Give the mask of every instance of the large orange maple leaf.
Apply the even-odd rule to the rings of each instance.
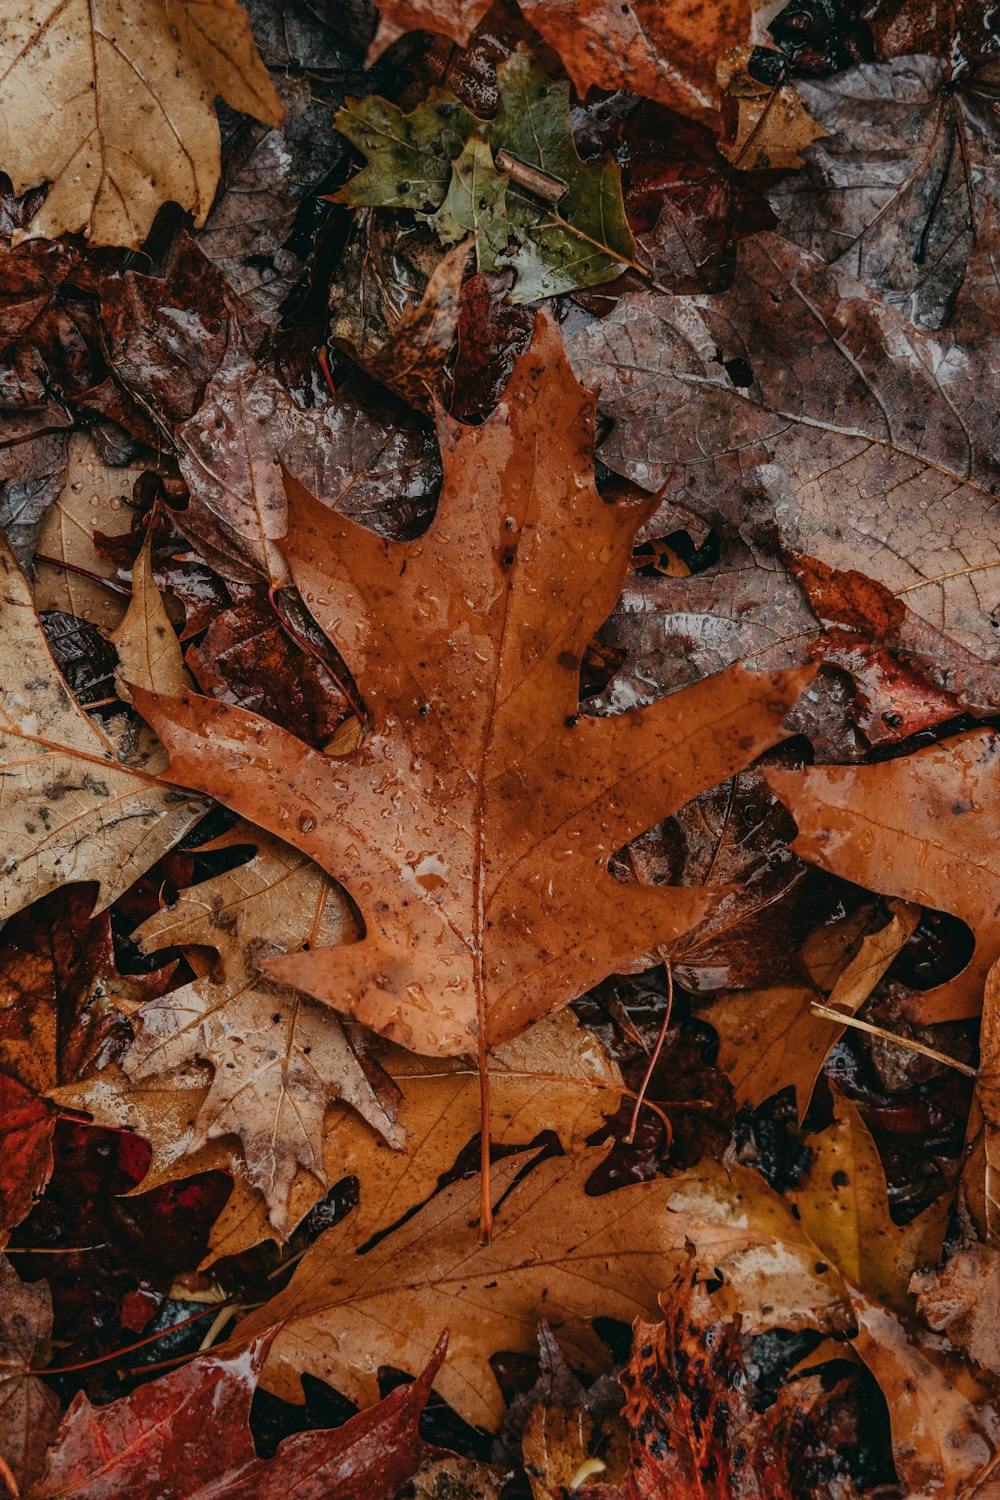
[[[479,1055],[700,921],[720,892],[619,883],[607,870],[614,852],[697,793],[736,773],[782,735],[779,726],[808,674],[727,671],[645,709],[603,719],[579,713],[580,664],[586,646],[617,600],[636,531],[656,504],[607,504],[592,481],[594,397],[576,382],[555,324],[543,314],[497,410],[478,428],[439,419],[445,478],[436,517],[424,536],[405,544],[388,541],[321,504],[292,480],[285,552],[294,580],[313,615],[349,665],[368,710],[368,733],[351,758],[327,757],[263,718],[205,697],[135,696],[171,754],[168,779],[209,792],[249,819],[301,847],[349,890],[363,917],[365,933],[357,943],[270,958],[265,966],[279,977],[419,1053]]]

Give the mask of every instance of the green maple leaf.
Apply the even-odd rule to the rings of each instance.
[[[377,95],[351,102],[337,114],[336,126],[366,158],[366,166],[337,194],[337,200],[350,206],[409,208],[432,226],[444,244],[451,244],[475,233],[478,268],[491,271],[512,266],[517,276],[511,300],[524,303],[612,280],[633,260],[634,244],[623,207],[619,169],[612,163],[596,168],[580,160],[571,131],[568,83],[552,82],[521,48],[498,71],[499,108],[494,119],[480,120],[446,91],[435,90],[408,115]],[[555,205],[544,201],[495,165],[500,151],[564,184],[564,192]]]

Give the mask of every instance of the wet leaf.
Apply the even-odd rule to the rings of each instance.
[[[43,1468],[46,1450],[54,1438],[59,1420],[59,1403],[47,1384],[29,1372],[43,1367],[48,1357],[52,1317],[51,1296],[45,1283],[29,1285],[20,1282],[9,1262],[0,1258],[0,1451],[21,1490],[27,1490]]]
[[[0,77],[4,86],[6,135],[4,166],[18,193],[48,180],[49,192],[22,234],[50,238],[82,229],[94,244],[139,247],[162,203],[172,198],[203,224],[219,179],[219,137],[214,111],[215,95],[223,95],[232,106],[274,125],[281,121],[281,106],[254,45],[245,13],[231,0],[198,0],[197,6],[161,5],[145,0],[105,0],[98,9],[75,7],[54,11],[40,19],[31,0],[20,0],[7,10],[0,36]]]
[[[208,699],[142,699],[143,711],[172,749],[171,778],[216,790],[231,807],[297,844],[345,884],[357,900],[367,931],[361,943],[268,961],[269,971],[414,1050],[439,1055],[471,1053],[510,1037],[614,970],[685,931],[714,903],[709,891],[621,886],[606,871],[611,854],[644,827],[743,766],[773,740],[804,676],[728,673],[642,712],[599,720],[577,714],[580,659],[595,626],[615,598],[642,509],[606,505],[588,480],[590,399],[572,377],[552,323],[540,320],[533,345],[519,362],[502,406],[481,428],[441,425],[448,479],[432,528],[415,544],[389,544],[334,514],[293,485],[286,554],[301,595],[353,671],[371,717],[371,731],[350,763],[319,755],[264,721]],[[408,957],[416,942],[427,943],[428,961],[418,980]],[[608,900],[620,914],[613,935],[602,917]],[[543,989],[534,976],[541,957],[547,970]],[[589,780],[566,777],[575,763]],[[573,570],[564,550],[572,535]]]

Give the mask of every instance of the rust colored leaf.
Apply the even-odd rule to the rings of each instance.
[[[229,1355],[206,1354],[109,1405],[96,1408],[80,1393],[64,1418],[42,1480],[31,1492],[31,1500],[113,1500],[127,1494],[131,1500],[277,1500],[293,1494],[297,1500],[353,1500],[363,1492],[367,1500],[393,1500],[402,1486],[436,1451],[420,1439],[418,1423],[446,1349],[442,1337],[420,1376],[337,1429],[297,1434],[284,1440],[271,1460],[256,1459],[248,1422],[252,1395],[273,1334],[267,1334]]]
[[[143,699],[143,710],[172,752],[171,778],[213,791],[252,820],[293,841],[345,884],[360,906],[367,933],[360,943],[271,961],[270,971],[414,1050],[435,1054],[477,1053],[692,926],[712,906],[712,895],[695,889],[622,887],[606,871],[611,854],[644,828],[748,763],[780,735],[780,723],[806,678],[794,673],[753,676],[736,669],[641,712],[597,720],[578,713],[580,661],[593,631],[617,596],[634,532],[648,508],[606,505],[590,481],[592,402],[572,377],[555,327],[544,316],[498,410],[478,429],[441,423],[447,481],[432,528],[415,543],[391,544],[324,508],[293,483],[286,554],[300,594],[349,666],[367,706],[371,731],[351,761],[333,761],[240,709],[202,699]],[[425,957],[418,974],[410,957],[416,945]],[[618,915],[613,930],[604,921],[609,902]]]
[[[55,1434],[60,1417],[58,1399],[46,1384],[29,1372],[43,1367],[48,1357],[52,1318],[52,1301],[48,1286],[43,1281],[30,1285],[21,1282],[6,1258],[0,1258],[0,1452],[23,1491],[29,1488],[42,1470],[46,1451]]]
[[[993,731],[975,730],[889,762],[861,767],[818,767],[800,772],[767,769],[767,781],[793,813],[800,831],[792,846],[802,857],[859,884],[962,917],[977,938],[972,958],[958,977],[902,1002],[906,1011],[925,1023],[979,1014],[987,973],[1000,954],[1000,874],[995,867],[997,800],[1000,793],[997,770],[1000,741]]]

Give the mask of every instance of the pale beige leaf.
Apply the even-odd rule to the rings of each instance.
[[[215,847],[254,843],[257,851],[249,861],[184,892],[174,907],[159,912],[138,931],[146,952],[168,945],[210,947],[219,951],[222,974],[218,983],[204,976],[141,1007],[141,1031],[122,1064],[132,1080],[147,1080],[193,1063],[208,1062],[215,1068],[211,1088],[199,1107],[192,1148],[231,1133],[241,1140],[248,1180],[265,1196],[275,1230],[282,1234],[288,1223],[288,1195],[300,1165],[312,1174],[322,1190],[328,1183],[323,1151],[323,1123],[328,1103],[340,1097],[397,1148],[403,1136],[367,1076],[336,1015],[267,976],[258,961],[322,942],[335,944],[354,932],[345,902],[326,875],[301,853],[244,825],[237,825]]]
[[[233,0],[7,0],[0,18],[0,165],[13,181],[15,193],[48,181],[49,193],[20,237],[51,237],[82,230],[93,243],[139,247],[162,203],[172,199],[193,213],[196,225],[205,221],[220,178],[220,139],[214,99],[219,94],[234,108],[275,126],[281,122],[282,108],[253,40],[246,14]]]
[[[131,701],[128,684],[135,684],[148,690],[178,693],[186,691],[192,683],[184,666],[182,650],[153,577],[151,561],[151,533],[146,539],[133,567],[132,578],[132,597],[124,618],[110,637],[116,647],[120,664],[117,676],[118,690],[125,699]]]
[[[946,1334],[953,1346],[966,1352],[975,1363],[994,1374],[1000,1374],[1000,1251],[974,1242],[962,1248],[949,1258],[939,1270],[919,1273],[911,1280],[910,1289],[916,1296],[919,1311],[931,1328]]]
[[[38,542],[38,552],[67,566],[36,560],[34,598],[38,610],[63,610],[109,632],[119,625],[126,610],[126,597],[99,583],[98,578],[114,579],[114,564],[97,552],[94,542],[95,530],[113,537],[129,532],[131,524],[130,500],[135,480],[144,471],[142,464],[115,468],[103,462],[88,435],[80,432],[71,435],[65,480],[58,499],[46,516]]]
[[[96,910],[103,910],[168,850],[204,811],[204,799],[163,787],[142,763],[150,756],[146,744],[130,748],[125,766],[115,749],[128,738],[118,734],[114,740],[81,710],[67,688],[53,660],[26,581],[6,546],[0,549],[0,685],[0,810],[4,832],[3,858],[0,867],[0,916],[5,917],[70,881],[96,881],[99,886]]]

